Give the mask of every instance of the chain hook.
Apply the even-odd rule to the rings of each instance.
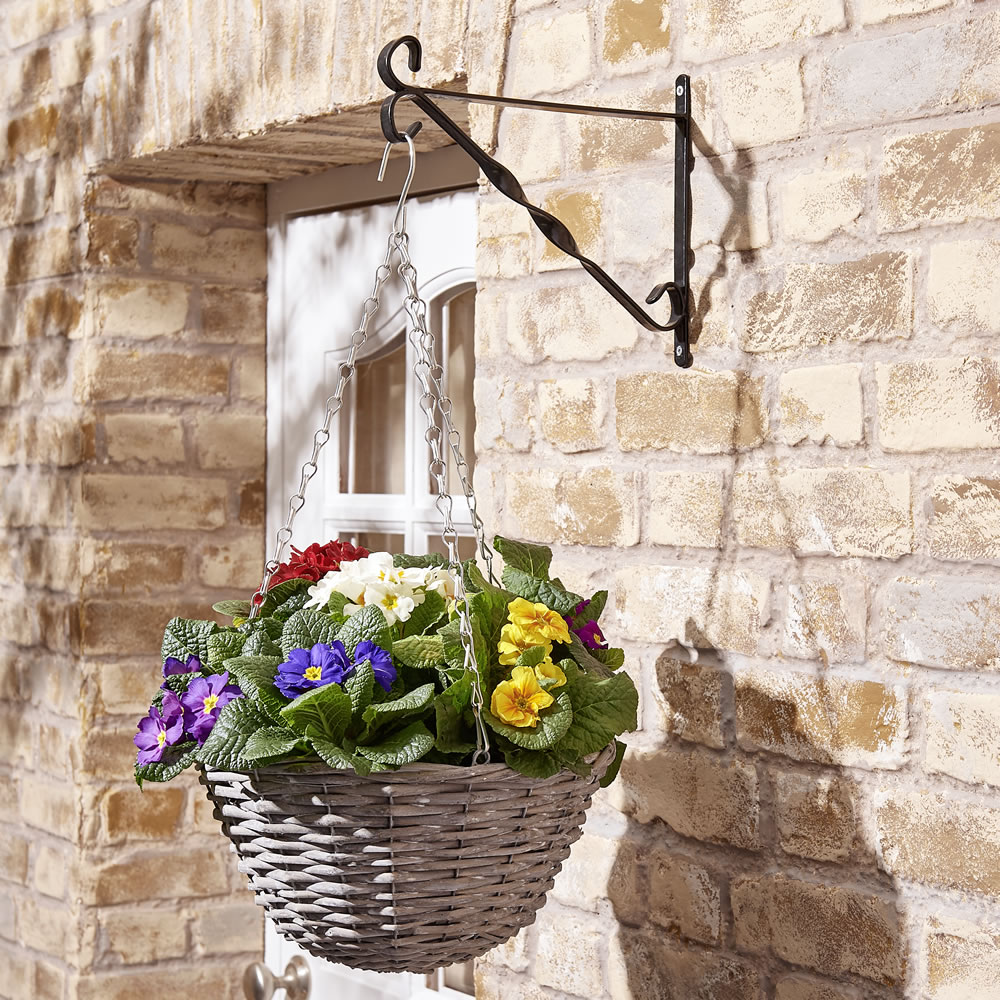
[[[405,208],[411,184],[415,175],[416,163],[416,151],[412,136],[408,132],[404,132],[403,136],[408,146],[409,156],[409,165],[407,175],[403,184],[392,226],[392,235],[401,235],[405,230]],[[387,142],[381,162],[377,178],[379,182],[383,182],[390,152],[394,143]]]

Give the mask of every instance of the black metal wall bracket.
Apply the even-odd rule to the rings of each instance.
[[[690,117],[691,105],[690,80],[686,74],[676,77],[674,113],[577,105],[439,90],[405,84],[393,73],[391,60],[399,46],[407,46],[409,70],[416,73],[421,68],[422,48],[416,36],[406,35],[384,46],[378,58],[378,73],[393,94],[384,100],[381,111],[382,131],[387,141],[395,143],[406,141],[394,122],[395,109],[400,100],[410,100],[478,164],[485,176],[501,193],[526,209],[542,235],[559,249],[578,260],[585,270],[645,328],[654,331],[674,331],[673,357],[677,367],[691,367],[689,316],[690,288],[689,284],[691,199],[689,179],[692,161]],[[647,120],[671,120],[675,122],[673,280],[656,285],[644,301],[651,305],[667,294],[671,311],[666,323],[658,323],[597,264],[582,254],[571,232],[558,218],[529,202],[515,175],[476,144],[431,98],[594,116]],[[421,124],[415,121],[404,130],[412,139],[420,129]]]

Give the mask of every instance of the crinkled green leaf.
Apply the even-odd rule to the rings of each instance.
[[[248,739],[242,750],[242,757],[249,762],[255,762],[265,759],[276,758],[289,753],[297,748],[302,741],[301,737],[282,726],[270,726],[258,730]]]
[[[361,776],[365,776],[371,772],[371,765],[369,761],[357,754],[351,753],[334,743],[315,738],[311,740],[313,748],[323,761],[331,767],[338,769],[352,769]]]
[[[517,660],[516,665],[534,667],[543,661],[547,655],[547,650],[545,646],[539,645],[530,648],[521,653]]]
[[[210,635],[207,640],[208,662],[209,669],[213,672],[222,672],[222,664],[228,659],[238,656],[243,650],[246,643],[250,637],[246,632],[226,629]]]
[[[601,788],[608,787],[616,778],[620,770],[627,747],[622,741],[616,740],[616,756],[609,766],[607,770],[600,780],[599,784]]]
[[[571,633],[571,641],[569,645],[569,652],[575,662],[587,673],[602,678],[611,677],[612,669],[594,656],[592,651],[586,647],[575,633]]]
[[[382,742],[375,745],[359,747],[359,753],[376,764],[398,767],[418,760],[434,747],[434,737],[422,722],[417,721],[398,731]]]
[[[569,615],[583,599],[580,595],[568,591],[553,582],[533,576],[515,567],[505,566],[502,576],[504,586],[515,595],[534,603],[540,603],[562,615]]]
[[[596,660],[605,666],[613,670],[617,669],[624,665],[625,659],[624,650],[620,648],[610,647],[608,648],[586,649],[591,658]]]
[[[195,759],[210,767],[222,769],[244,769],[247,763],[243,751],[249,739],[259,730],[271,726],[271,721],[247,698],[240,698],[228,703],[221,711],[204,744],[194,753]]]
[[[226,661],[224,666],[250,700],[275,722],[281,722],[281,711],[289,702],[273,685],[281,660],[279,656],[240,656]]]
[[[380,608],[375,605],[364,606],[341,626],[336,637],[343,643],[348,654],[352,656],[357,644],[366,640],[374,643],[384,649],[391,649],[392,633]]]
[[[638,695],[634,684],[627,673],[619,673],[600,680],[592,675],[582,674],[570,681],[568,691],[573,707],[572,724],[561,741],[559,748],[581,757],[601,750],[620,734],[633,731],[637,726]]]
[[[251,602],[246,600],[227,600],[213,604],[213,610],[221,614],[231,617],[241,617],[245,618],[249,616],[251,609]]]
[[[446,611],[445,599],[435,591],[427,591],[421,604],[415,607],[413,612],[403,625],[403,636],[416,636],[424,633],[438,622],[444,615]]]
[[[295,611],[286,621],[282,631],[280,645],[283,656],[287,658],[293,649],[311,649],[315,643],[330,643],[336,638],[337,624],[326,612],[308,609]]]
[[[161,761],[143,765],[135,764],[134,774],[137,785],[141,788],[144,781],[150,781],[159,783],[169,781],[195,762],[195,757],[192,751],[198,746],[194,741],[179,744],[170,748],[164,753],[164,757]]]
[[[415,668],[426,669],[438,666],[445,662],[444,645],[442,638],[438,635],[415,635],[393,642],[391,651],[393,656],[404,664]]]
[[[504,736],[519,747],[532,750],[544,750],[552,747],[562,740],[573,722],[573,709],[568,693],[564,692],[556,696],[553,704],[539,713],[539,719],[536,727],[514,727],[503,722],[497,718],[487,709],[483,707],[483,717],[491,728]]]
[[[471,697],[473,686],[472,674],[466,671],[461,678],[435,697],[434,702],[435,707],[436,749],[446,753],[465,753],[477,748],[474,736],[474,719],[471,707]]]
[[[597,592],[591,597],[586,606],[582,611],[580,617],[585,621],[592,620],[597,621],[603,612],[609,595],[607,590],[602,590]]]
[[[331,683],[311,690],[293,700],[282,709],[280,714],[283,721],[295,731],[311,738],[323,739],[335,743],[340,743],[351,720],[352,707],[350,696],[337,684]]]
[[[308,588],[314,585],[312,580],[301,578],[296,578],[279,584],[269,589],[261,606],[259,618],[275,617],[285,620],[295,611],[300,610],[309,599]]]
[[[192,620],[175,617],[168,622],[161,647],[161,657],[163,661],[173,656],[183,663],[192,655],[196,656],[202,664],[208,663],[208,637],[219,630],[219,626],[215,621]]]
[[[364,660],[356,665],[354,671],[344,684],[344,688],[350,698],[352,710],[352,716],[355,720],[360,719],[362,713],[372,702],[375,683],[375,677],[373,669],[369,660]]]
[[[326,608],[327,613],[339,618],[346,618],[344,609],[348,601],[346,595],[336,591],[334,591],[331,595],[327,603]]]
[[[247,639],[242,650],[242,655],[253,656],[276,657],[280,660],[284,658],[280,645],[262,629],[250,635]]]
[[[364,710],[363,719],[371,729],[390,720],[403,718],[425,711],[430,705],[434,696],[434,685],[429,683],[420,686],[406,693],[397,699],[370,705]]]
[[[419,568],[423,569],[432,568],[437,568],[446,565],[446,559],[439,553],[428,553],[428,554],[416,556],[405,554],[397,554],[393,556],[393,565],[397,568],[407,569],[408,568]]]
[[[563,768],[563,764],[560,758],[552,751],[542,750],[516,750],[508,751],[504,754],[507,765],[516,771],[529,777],[540,778],[549,778],[559,773]]]
[[[510,567],[522,571],[527,574],[542,579],[548,579],[552,555],[551,549],[543,545],[534,544],[505,538],[499,535],[494,538],[494,547],[502,556],[506,567]]]

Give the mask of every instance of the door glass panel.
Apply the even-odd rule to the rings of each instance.
[[[443,970],[443,985],[470,996],[475,996],[474,967],[473,961],[448,967]]]
[[[354,534],[351,540],[353,544],[362,546],[371,552],[383,551],[384,552],[399,553],[404,551],[404,535],[400,533],[393,533],[369,531],[361,531]]]
[[[401,335],[378,358],[358,363],[356,373],[349,386],[341,423],[341,492],[368,494],[401,494],[405,493],[406,407],[406,353],[405,338]]]
[[[475,536],[458,536],[458,546],[460,559],[464,561],[475,556],[478,547]],[[428,533],[427,538],[427,552],[439,553],[447,558],[448,552],[444,541],[439,533]],[[464,504],[464,497],[460,502]]]

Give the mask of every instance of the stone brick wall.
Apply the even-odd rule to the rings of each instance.
[[[0,239],[5,263],[0,310],[0,991],[3,1000],[127,1000],[147,991],[238,997],[239,971],[260,947],[260,925],[193,783],[138,793],[131,786],[130,733],[154,675],[161,622],[252,586],[263,548],[264,183],[380,155],[373,56],[386,39],[412,29],[429,47],[421,82],[597,103],[671,107],[674,75],[689,72],[695,90],[695,369],[674,370],[667,341],[641,330],[495,192],[481,199],[477,325],[479,486],[494,528],[553,544],[566,581],[614,586],[609,636],[628,647],[642,714],[620,784],[601,798],[537,925],[480,965],[479,994],[489,1000],[851,1000],[1000,998],[1000,694],[994,682],[1000,624],[1000,487],[997,480],[1000,302],[1000,0],[677,0],[522,0],[479,4],[290,0],[192,5],[185,0],[1,0],[0,5]],[[637,297],[670,272],[672,130],[656,125],[475,110],[469,124]]]

